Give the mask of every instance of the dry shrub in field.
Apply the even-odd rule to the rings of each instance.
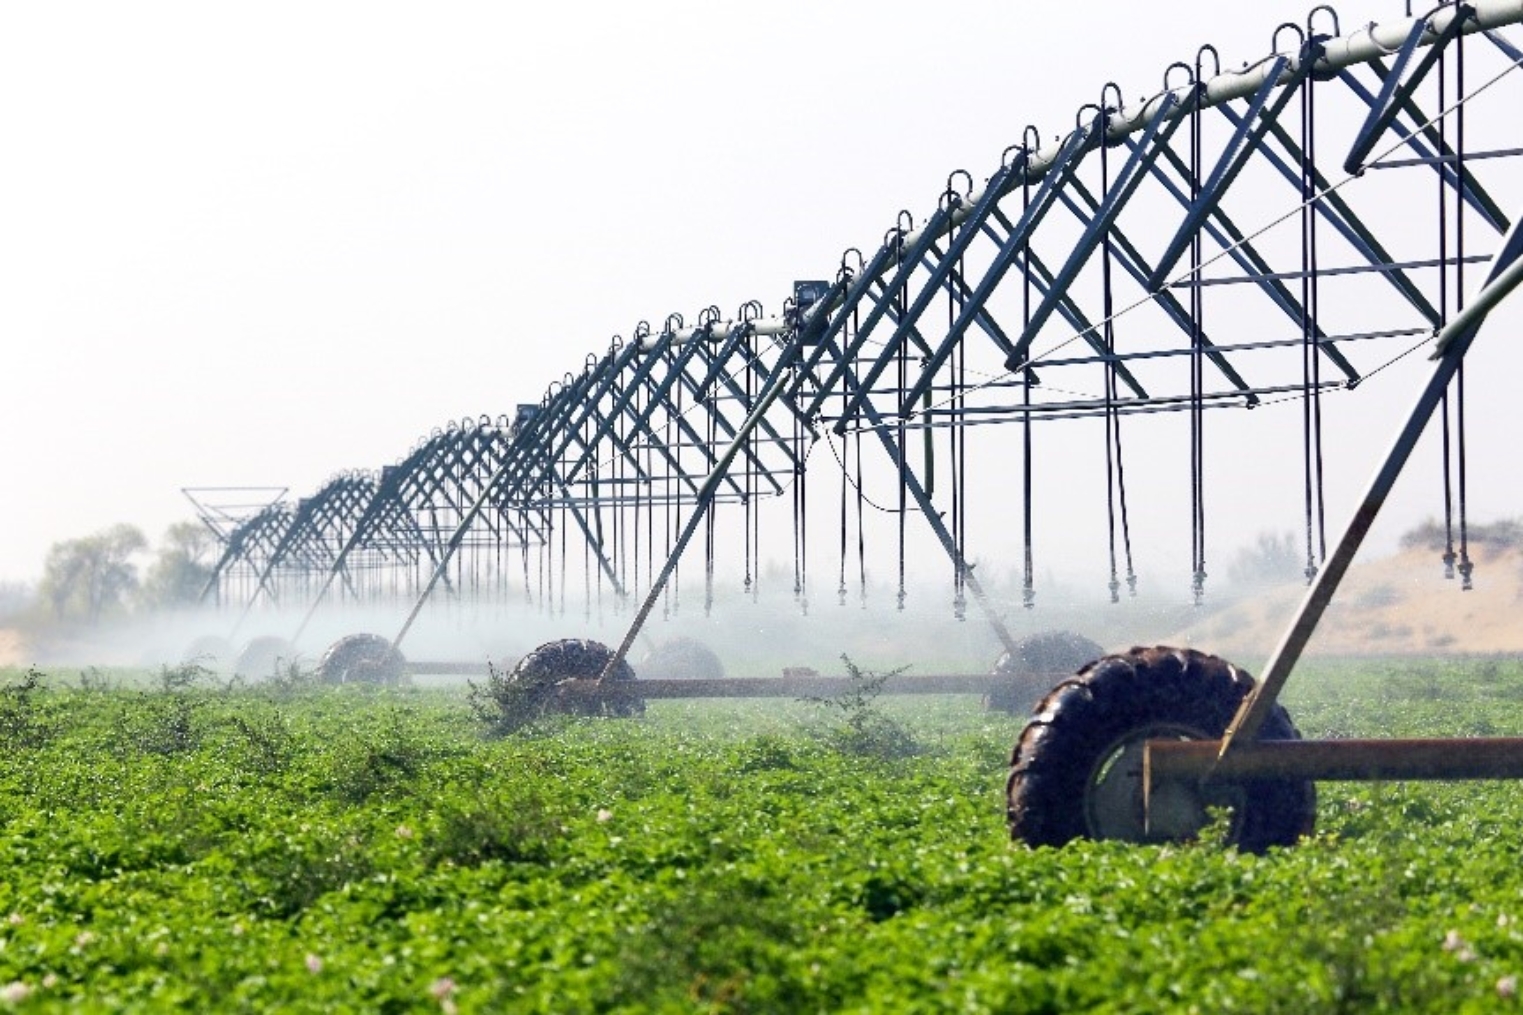
[[[550,715],[626,717],[644,714],[645,704],[639,693],[633,669],[623,660],[607,681],[598,678],[614,653],[599,642],[581,639],[564,639],[542,645],[518,661],[512,670],[505,673],[489,663],[486,683],[469,683],[468,702],[474,717],[493,735],[506,736]]]
[[[887,680],[904,672],[904,667],[883,673],[862,670],[848,656],[842,655],[850,681],[848,689],[832,697],[809,696],[800,700],[821,706],[828,712],[839,713],[840,721],[825,728],[825,739],[830,746],[844,754],[886,760],[909,757],[922,753],[922,747],[902,724],[882,711],[877,702]]]
[[[13,750],[40,747],[52,738],[54,731],[52,725],[44,719],[38,704],[38,697],[43,691],[42,674],[34,668],[29,668],[18,682],[0,689],[0,746],[8,751]]]

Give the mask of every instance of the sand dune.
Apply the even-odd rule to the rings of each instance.
[[[1474,590],[1462,592],[1460,579],[1445,580],[1438,552],[1420,548],[1353,566],[1313,637],[1307,652],[1324,655],[1487,653],[1523,653],[1523,619],[1518,614],[1523,601],[1523,551],[1481,545],[1472,550]],[[1176,642],[1193,645],[1251,666],[1265,658],[1279,640],[1305,591],[1301,586],[1287,586],[1237,598],[1178,633]]]
[[[0,667],[20,667],[28,663],[26,643],[21,632],[11,628],[0,628]]]

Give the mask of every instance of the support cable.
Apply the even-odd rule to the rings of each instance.
[[[760,477],[751,469],[747,469],[753,478],[750,500],[754,507],[752,514],[752,542],[753,562],[756,570],[751,590],[753,603],[759,602],[760,582],[760,542],[762,527],[761,519],[762,515],[756,500]],[[747,382],[749,395],[747,405],[747,414],[754,410],[755,399],[763,393],[755,387],[755,382],[762,376],[758,362],[759,351],[752,343],[756,333],[752,330],[747,332],[746,347],[748,354],[748,373]],[[755,468],[759,468],[759,460],[754,456],[760,440],[755,429],[747,435],[751,457],[749,461],[756,463]],[[758,303],[757,312],[761,311]]]
[[[559,598],[560,596],[560,615],[564,617],[566,612],[567,563],[568,559],[567,538],[567,531],[569,527],[567,502],[563,496],[561,501],[559,527],[561,540],[560,551],[560,560],[561,564]]]
[[[1107,522],[1110,577],[1108,587],[1112,604],[1120,601],[1116,537],[1119,522],[1127,585],[1130,595],[1135,596],[1137,581],[1133,563],[1125,482],[1124,466],[1115,354],[1113,271],[1113,248],[1110,230],[1107,226],[1102,242],[1101,255],[1102,312],[1104,317],[1102,343],[1106,353],[1104,393],[1107,482]],[[1108,196],[1110,185],[1108,146],[1102,136],[1100,148],[1101,200]],[[1114,91],[1119,106],[1119,89],[1109,83],[1102,91],[1102,101],[1096,115],[1109,117],[1109,108],[1105,104],[1106,95]]]
[[[1115,389],[1113,364],[1110,358],[1114,351],[1113,345],[1112,310],[1109,281],[1110,249],[1107,237],[1102,254],[1103,323],[1101,336],[1106,355],[1103,379],[1107,499],[1107,524],[1109,573],[1108,586],[1110,600],[1113,604],[1119,602],[1120,583],[1118,575],[1116,541],[1114,443],[1115,410],[1114,405]],[[1100,152],[1102,199],[1108,189],[1108,151],[1102,141]]]
[[[679,511],[674,518],[674,503],[680,495],[680,482],[687,472],[683,464],[684,439],[682,433],[673,423],[683,417],[684,386],[680,383],[675,386],[674,401],[668,401],[665,407],[669,415],[665,427],[665,439],[674,445],[674,454],[669,462],[667,484],[665,493],[666,515],[664,530],[664,551],[667,558],[671,557],[674,538],[680,531],[682,519]],[[670,599],[670,613],[676,615],[680,610],[680,574],[681,560],[680,555],[675,562],[672,579],[668,587]],[[670,370],[681,372],[686,371],[686,363],[673,355]],[[712,507],[706,518],[710,521],[714,518]],[[682,318],[676,317],[679,328]]]
[[[1319,290],[1317,221],[1320,198],[1316,177],[1316,127],[1315,122],[1316,80],[1309,77],[1303,85],[1300,101],[1301,275],[1302,329],[1302,411],[1303,493],[1305,556],[1303,572],[1308,584],[1315,578],[1326,555],[1324,479],[1322,448],[1322,423],[1318,301]],[[1313,39],[1303,44],[1303,59],[1316,57],[1312,49],[1320,44]]]
[[[905,609],[906,593],[906,530],[908,486],[907,463],[907,421],[904,413],[898,413],[897,418],[898,512],[897,523],[897,587],[896,600],[897,610],[901,612]],[[908,376],[907,343],[900,343],[897,353],[898,395],[901,400],[908,389]],[[908,303],[906,285],[902,283],[898,291],[891,297],[895,302],[898,319],[903,319]],[[905,230],[899,228],[894,238],[896,264],[903,261]]]
[[[714,600],[715,541],[718,507],[716,502],[707,514],[705,540],[705,574],[704,615],[706,619],[711,616]],[[707,403],[706,407],[708,413],[706,438],[709,448],[718,447],[717,420],[718,409],[715,392],[718,386],[717,381],[711,381],[707,391],[700,393]],[[718,310],[711,308],[713,320],[718,320]],[[749,463],[746,468],[750,469]]]
[[[1318,236],[1320,199],[1313,203],[1313,213],[1310,218],[1310,248],[1312,275],[1310,281],[1312,332],[1313,403],[1316,500],[1316,519],[1319,565],[1326,560],[1327,552],[1325,479],[1323,428],[1323,385],[1321,375],[1323,356],[1319,315],[1320,281]],[[1304,86],[1308,113],[1308,170],[1315,185],[1316,164],[1316,80],[1310,77]]]
[[[647,587],[653,587],[655,582],[656,568],[654,561],[656,501],[658,478],[655,469],[656,452],[655,447],[656,437],[653,429],[647,426],[644,445],[645,455],[645,474],[647,478],[642,494],[636,495],[645,501],[645,538]],[[639,407],[639,398],[638,393],[634,405]]]
[[[642,504],[645,489],[650,477],[649,447],[648,442],[643,446],[637,442],[633,448],[635,459],[633,463],[637,474],[629,490],[631,541],[631,590],[633,599],[638,602],[641,598],[640,587],[642,532]],[[630,408],[637,419],[642,410],[639,391],[630,396]],[[638,430],[631,422],[627,428],[631,440],[639,440]],[[641,339],[641,328],[636,328],[634,340],[637,344]]]
[[[867,598],[864,511],[866,500],[863,484],[862,433],[857,427],[853,442],[848,442],[844,437],[839,458],[844,481],[849,481],[850,475],[847,464],[853,443],[855,448],[855,474],[858,596],[861,608],[866,610]],[[838,278],[843,289],[849,290],[859,272],[867,270],[867,266],[860,251],[852,248],[843,253]],[[850,318],[842,324],[848,343],[859,335],[860,321],[860,300],[852,305]],[[857,267],[853,269],[848,258],[854,252],[857,257]],[[843,558],[842,602],[844,606],[844,562]],[[898,394],[902,397],[902,389]]]
[[[1462,591],[1472,591],[1474,565],[1468,551],[1467,489],[1468,485],[1466,413],[1466,380],[1465,363],[1461,361],[1456,374],[1456,418],[1458,442],[1458,463],[1459,569]],[[1463,103],[1455,118],[1457,141],[1455,151],[1458,194],[1456,198],[1456,293],[1458,311],[1464,309],[1465,197],[1467,178],[1465,163],[1466,147],[1466,110]],[[1465,87],[1465,44],[1463,34],[1455,40],[1456,64],[1456,90],[1463,98]],[[1465,9],[1457,1],[1457,10]]]
[[[866,560],[864,519],[866,498],[863,488],[862,432],[859,427],[854,436],[856,473],[856,513],[858,564],[858,591],[861,608],[865,610],[867,606]],[[853,313],[853,327],[856,323],[856,309]]]
[[[839,568],[837,594],[839,606],[845,607],[848,592],[847,583],[847,568],[849,528],[848,524],[850,476],[846,468],[846,462],[842,461],[842,466],[839,509]],[[841,387],[841,405],[842,419],[846,418],[849,408],[850,398],[847,384]],[[851,276],[849,270],[843,265],[838,279],[844,288],[849,288]],[[852,336],[849,332],[843,335],[844,344],[850,345]]]
[[[584,569],[584,602],[583,616],[584,624],[590,625],[592,617],[592,598],[593,582],[597,580],[599,591],[601,587],[601,568],[595,580],[591,566],[591,549],[593,540],[583,539]],[[599,507],[594,497],[594,510]]]
[[[1204,363],[1203,286],[1193,285],[1190,294],[1191,341],[1190,376],[1192,582],[1192,599],[1195,606],[1203,605],[1206,578],[1205,563],[1204,450]],[[1199,201],[1201,186],[1200,173],[1202,161],[1202,113],[1205,87],[1200,83],[1201,57],[1208,47],[1204,47],[1197,55],[1194,72],[1195,94],[1190,113],[1189,134],[1190,156],[1190,195],[1192,203]],[[1190,250],[1191,277],[1199,281],[1203,248],[1201,231],[1197,229],[1192,236]]]
[[[807,577],[807,487],[805,466],[807,458],[804,442],[804,426],[796,414],[793,418],[793,447],[796,464],[794,470],[795,477],[793,493],[794,591],[796,601],[805,616],[808,612]],[[796,363],[778,369],[797,370]]]
[[[1033,532],[1033,485],[1031,393],[1034,373],[1028,364],[1021,372],[1022,404],[1025,410],[1022,416],[1023,453],[1022,458],[1023,537],[1022,605],[1027,611],[1035,607]],[[1032,298],[1031,247],[1029,234],[1024,238],[1020,255],[1023,285],[1022,299],[1023,315],[1023,333],[1028,330],[1032,317]],[[1031,157],[1041,142],[1035,127],[1027,127],[1023,135],[1021,157],[1023,165],[1029,165]],[[1022,171],[1022,217],[1029,212],[1031,197],[1031,174]]]
[[[1453,435],[1451,429],[1453,416],[1449,391],[1446,387],[1440,401],[1442,490],[1444,529],[1443,575],[1447,581],[1455,578],[1457,557],[1454,545],[1454,501],[1452,455]],[[1449,197],[1447,181],[1439,173],[1439,298],[1440,326],[1447,325],[1450,300],[1448,289],[1450,270],[1448,251],[1450,232],[1448,217]],[[1439,59],[1438,101],[1441,109],[1445,106],[1447,81],[1447,53],[1442,53]],[[1447,145],[1450,121],[1446,118],[1439,123],[1440,138]]]
[[[663,408],[666,418],[661,428],[661,439],[666,443],[669,454],[663,457],[666,463],[660,496],[663,504],[663,559],[671,559],[672,519],[672,502],[680,471],[680,462],[682,451],[682,436],[672,425],[672,407],[669,401]],[[673,610],[673,597],[680,584],[680,559],[673,562],[673,578],[663,589],[663,621],[670,620]],[[679,385],[669,398],[681,400],[681,390]],[[667,367],[669,372],[675,372],[676,364],[672,360]]]
[[[744,473],[743,517],[744,569],[743,592],[749,596],[753,590],[753,561],[754,541],[753,518],[756,489],[755,467],[748,463]],[[742,342],[745,365],[743,380],[746,412],[750,412],[754,403],[754,388],[755,372],[752,343],[752,334],[748,332]]]
[[[526,508],[520,508],[519,513],[520,525],[525,534],[521,546],[521,554],[525,601],[526,605],[532,607],[534,603],[533,591],[531,583],[529,561],[529,535],[528,514]]]
[[[625,454],[614,457],[612,511],[613,555],[620,588],[630,589],[627,553],[627,523],[623,496],[627,486],[628,477],[627,470],[628,463]],[[627,435],[623,416],[615,421],[620,447],[627,448]],[[609,360],[617,356],[619,339],[616,335],[610,346]],[[599,604],[601,609],[601,580],[599,586]]]
[[[966,620],[965,569],[966,526],[965,522],[966,496],[965,477],[966,430],[962,425],[962,413],[965,403],[963,394],[966,372],[966,342],[959,341],[953,356],[950,385],[952,390],[951,423],[949,434],[953,560],[954,595],[953,602],[955,620]],[[950,333],[961,314],[960,286],[956,284],[962,277],[962,258],[959,254],[947,277],[947,326]],[[950,177],[944,199],[953,210],[961,199],[952,190]]]
[[[551,563],[549,559],[554,550],[553,515],[553,506],[540,508],[537,513],[541,516],[541,530],[535,556],[536,562],[538,610],[553,617],[554,605],[553,574],[547,575],[547,568]],[[552,583],[547,592],[547,576]],[[560,463],[552,463],[550,467],[554,469]]]

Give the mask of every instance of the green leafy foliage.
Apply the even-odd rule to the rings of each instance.
[[[83,689],[36,674],[2,674],[0,704],[21,701],[48,735],[0,752],[0,1009],[633,1012],[1491,1011],[1512,1008],[1523,961],[1523,871],[1517,861],[1523,785],[1323,785],[1320,833],[1297,848],[1249,857],[1207,842],[1163,848],[1092,842],[1035,851],[1007,842],[1003,812],[1004,765],[1021,720],[981,710],[973,698],[894,698],[865,677],[842,702],[657,702],[639,723],[566,717],[528,737],[482,738],[464,694],[403,688],[227,686],[173,672]],[[1523,664],[1491,659],[1322,666],[1297,676],[1290,705],[1308,736],[1523,734]],[[929,750],[895,755],[892,765],[842,747],[855,715],[871,712]]]

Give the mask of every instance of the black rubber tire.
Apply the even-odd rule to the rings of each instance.
[[[991,676],[1001,678],[1003,682],[993,687],[983,701],[987,709],[1021,715],[1030,715],[1034,707],[1063,676],[1075,674],[1088,663],[1104,655],[1104,649],[1092,640],[1073,632],[1053,630],[1035,633],[1020,640],[1012,651],[1004,652],[992,667]]]
[[[281,666],[292,664],[298,660],[298,655],[291,643],[277,636],[260,636],[250,640],[238,654],[233,667],[235,673],[249,680],[262,680],[276,675]]]
[[[1075,839],[1110,837],[1096,832],[1093,808],[1106,762],[1145,731],[1160,730],[1191,739],[1219,739],[1254,684],[1253,677],[1225,660],[1190,649],[1136,647],[1124,654],[1100,658],[1047,694],[1015,745],[1007,788],[1007,814],[1012,838],[1036,846],[1060,846]],[[1265,780],[1245,783],[1234,790],[1231,842],[1248,853],[1293,844],[1315,826],[1315,784],[1297,780]],[[1262,739],[1300,739],[1284,707],[1276,705],[1261,730]],[[1140,775],[1127,802],[1141,813]]]
[[[648,677],[677,679],[714,680],[723,679],[725,674],[723,665],[717,654],[702,642],[689,637],[678,637],[664,642],[647,653],[641,660],[641,670]]]
[[[541,645],[522,658],[508,676],[508,681],[525,690],[540,711],[623,717],[645,714],[645,701],[627,687],[606,689],[602,693],[590,694],[588,682],[599,677],[614,653],[603,643],[586,639],[562,639]],[[622,660],[609,679],[619,684],[631,684],[636,681],[635,672],[626,660]]]
[[[327,648],[318,665],[316,674],[322,682],[331,684],[360,683],[379,685],[395,685],[401,683],[405,675],[406,661],[401,652],[392,647],[391,641],[383,636],[367,633],[358,633],[342,637]]]

